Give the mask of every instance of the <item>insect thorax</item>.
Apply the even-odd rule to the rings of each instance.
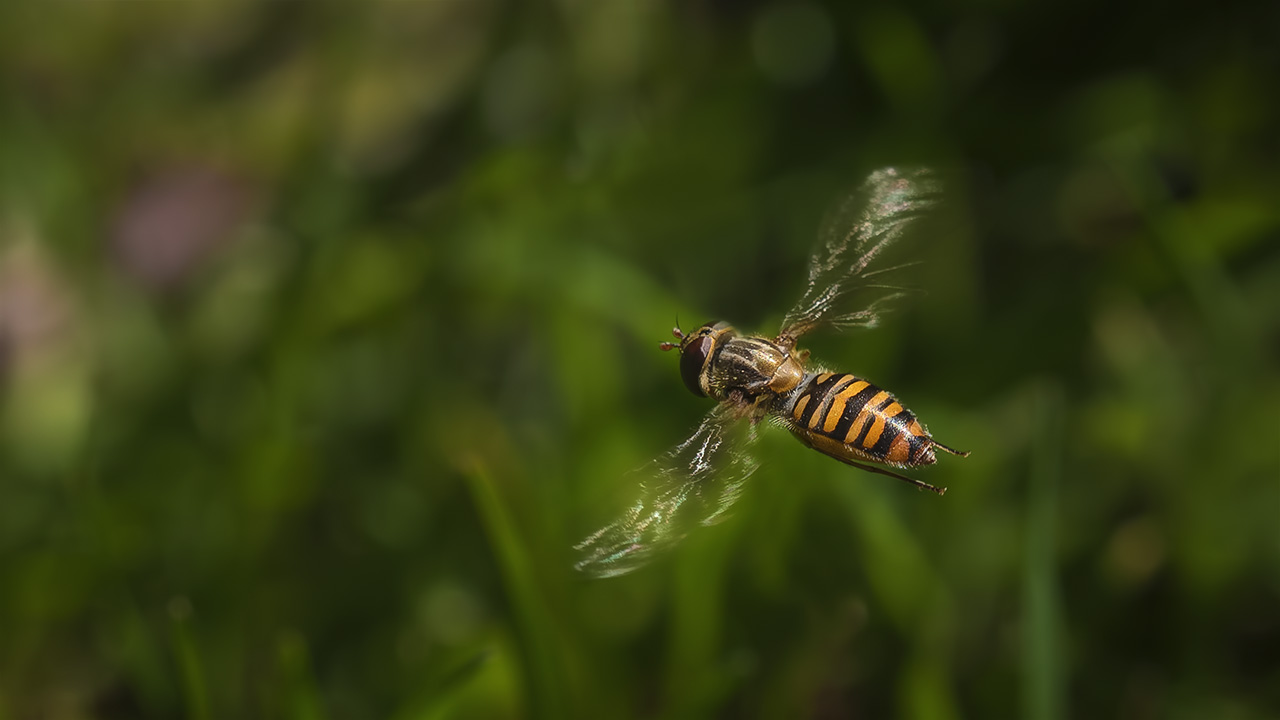
[[[724,341],[707,369],[709,384],[713,394],[719,399],[725,399],[733,390],[738,390],[750,397],[756,397],[763,393],[780,394],[789,392],[798,385],[804,374],[799,362],[786,351],[770,340],[758,337],[739,337],[735,336]]]

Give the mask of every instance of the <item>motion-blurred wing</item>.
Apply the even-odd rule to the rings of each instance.
[[[785,318],[778,338],[790,342],[824,324],[839,328],[874,326],[892,301],[904,294],[906,288],[894,284],[899,271],[915,263],[894,261],[884,257],[893,244],[903,236],[911,222],[937,204],[940,197],[940,183],[928,169],[904,170],[885,168],[874,172],[825,220],[817,249],[810,262],[806,293]]]
[[[652,556],[676,544],[695,526],[715,524],[738,497],[742,485],[758,466],[747,450],[755,437],[755,423],[740,420],[738,408],[725,404],[712,410],[692,436],[636,472],[641,477],[641,498],[617,520],[593,533],[574,547],[582,554],[575,568],[597,577],[607,577],[626,573],[645,563]]]

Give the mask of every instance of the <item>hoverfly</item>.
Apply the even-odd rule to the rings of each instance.
[[[942,495],[946,490],[900,474],[885,467],[912,468],[936,463],[935,449],[963,457],[969,455],[935,441],[921,422],[887,391],[856,375],[806,367],[808,351],[795,351],[799,338],[824,325],[839,329],[875,326],[890,303],[905,294],[903,289],[889,284],[893,273],[915,263],[890,264],[884,260],[885,251],[901,237],[911,222],[936,204],[941,191],[929,170],[902,171],[887,167],[872,173],[827,221],[810,264],[806,291],[773,338],[740,335],[726,322],[708,323],[692,333],[672,330],[679,343],[663,342],[661,350],[679,349],[680,376],[691,393],[719,401],[691,437],[642,468],[642,496],[623,516],[588,536],[574,548],[583,554],[575,567],[598,577],[622,574],[641,565],[654,554],[679,541],[693,524],[711,525],[722,518],[758,465],[748,452],[760,420],[768,418],[790,430],[804,445],[859,469],[893,477]]]

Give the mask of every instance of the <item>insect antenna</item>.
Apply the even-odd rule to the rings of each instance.
[[[676,325],[672,331],[672,335],[677,339],[682,341],[685,339],[685,335],[680,328],[679,325],[678,314],[676,320]],[[667,341],[659,344],[660,350],[667,351],[677,348],[680,344]]]

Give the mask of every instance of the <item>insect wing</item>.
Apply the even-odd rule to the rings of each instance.
[[[596,577],[608,577],[626,573],[645,563],[654,555],[676,544],[696,525],[711,525],[723,519],[727,510],[737,499],[744,483],[759,465],[747,450],[755,438],[755,422],[740,422],[737,408],[722,404],[709,413],[691,437],[629,476],[639,474],[642,487],[641,496],[620,518],[590,535],[574,547],[582,556],[574,567]]]
[[[906,287],[894,284],[901,271],[915,262],[895,262],[884,256],[905,233],[911,222],[936,205],[940,196],[940,183],[928,169],[904,170],[885,168],[874,172],[840,205],[824,221],[817,248],[810,262],[805,294],[784,319],[778,339],[791,342],[823,324],[842,329],[853,327],[873,327],[892,302],[906,293]]]

